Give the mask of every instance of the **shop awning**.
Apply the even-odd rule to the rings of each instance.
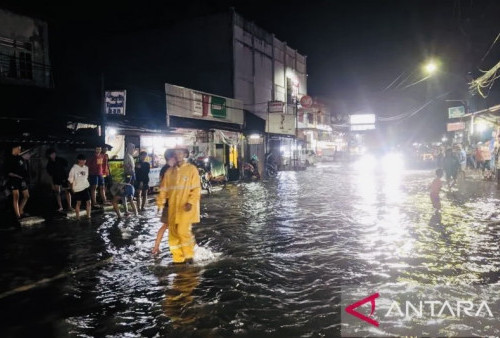
[[[244,134],[248,135],[251,134],[263,134],[265,133],[266,121],[258,116],[250,112],[245,110],[244,113],[245,124],[243,130]]]

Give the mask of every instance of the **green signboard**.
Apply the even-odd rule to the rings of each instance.
[[[226,118],[227,113],[226,108],[226,99],[221,97],[213,96],[211,96],[211,115],[216,118]]]
[[[459,106],[457,107],[452,107],[448,108],[448,114],[450,119],[455,118],[460,118],[464,116],[465,114],[465,110],[464,106]]]

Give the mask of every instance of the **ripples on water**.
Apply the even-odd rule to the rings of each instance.
[[[495,190],[488,182],[465,182],[454,192],[442,194],[443,212],[440,218],[433,215],[427,189],[434,176],[431,171],[412,171],[385,173],[337,165],[319,165],[304,172],[281,172],[276,180],[231,185],[202,201],[202,223],[194,227],[198,245],[195,266],[179,268],[171,266],[165,235],[160,256],[154,259],[150,254],[159,224],[152,208],[139,218],[116,221],[111,212],[89,224],[72,222],[56,222],[3,237],[1,265],[7,266],[0,285],[4,291],[68,270],[92,265],[97,261],[113,257],[110,263],[53,281],[46,286],[1,299],[2,305],[14,309],[4,318],[9,322],[7,334],[18,335],[26,332],[25,322],[34,323],[30,328],[57,336],[135,336],[229,336],[237,334],[245,336],[336,336],[340,334],[340,286],[373,283],[417,282],[422,284],[497,283],[499,264],[498,236],[500,225],[493,213],[498,202]]]

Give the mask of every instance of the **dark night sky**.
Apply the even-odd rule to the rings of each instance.
[[[75,30],[85,35],[109,33],[126,29],[131,30],[166,25],[170,22],[218,12],[234,6],[237,12],[288,43],[291,47],[308,56],[308,90],[310,94],[335,99],[337,109],[344,113],[369,107],[381,115],[393,115],[418,106],[438,95],[451,90],[451,96],[464,96],[466,75],[469,71],[477,76],[479,68],[491,68],[500,58],[500,42],[482,63],[481,58],[500,31],[500,2],[495,0],[471,1],[302,1],[166,1],[149,3],[104,1],[94,5],[84,2],[63,4],[19,1],[5,1],[0,6],[17,12],[40,17],[50,23],[50,34],[59,33],[53,48],[64,48],[63,40],[73,38]],[[407,89],[392,89],[382,93],[383,89],[402,72],[418,71],[422,62],[432,56],[442,61],[441,73],[433,79]],[[444,123],[443,115],[432,111],[432,106],[418,115],[421,120]],[[380,102],[391,102],[384,107]],[[496,101],[493,94],[489,101]]]

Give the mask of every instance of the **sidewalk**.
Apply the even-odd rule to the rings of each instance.
[[[47,196],[36,191],[33,191],[28,202],[26,210],[31,216],[21,220],[21,226],[30,226],[44,222],[46,220],[61,218],[74,219],[76,218],[76,212],[72,212],[58,213],[55,208],[55,197],[47,198]],[[0,218],[2,221],[0,225],[1,228],[10,228],[19,226],[13,214],[10,198],[4,198],[0,203]],[[100,209],[92,209],[92,215],[113,211],[112,205],[106,205]],[[156,193],[151,193],[148,197],[148,206],[152,205],[156,206]],[[214,186],[211,191],[213,193],[223,190],[223,186]],[[82,218],[86,216],[85,208],[83,207],[80,212]],[[202,190],[201,195],[208,195],[207,190]],[[121,212],[124,208],[120,206]]]

